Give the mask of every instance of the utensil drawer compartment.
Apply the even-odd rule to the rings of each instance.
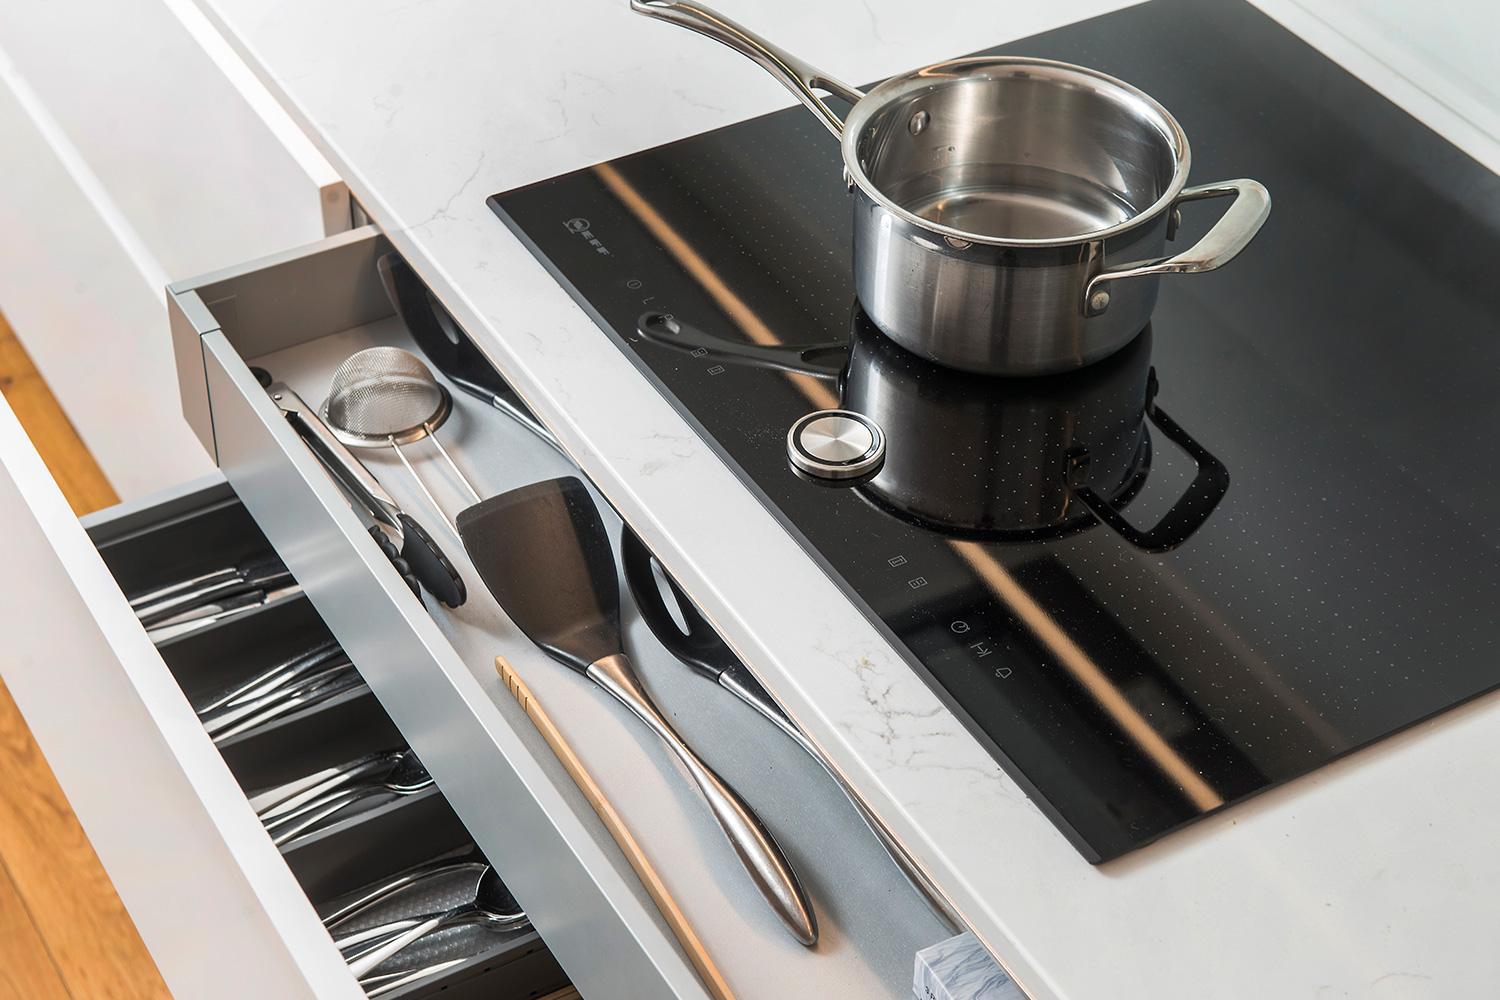
[[[8,409],[0,405],[0,505],[22,569],[0,584],[0,630],[7,637],[0,669],[174,995],[181,997],[363,997],[313,905],[471,841],[437,788],[361,811],[354,804],[277,849],[246,801],[246,793],[379,746],[405,742],[369,691],[357,682],[327,700],[299,706],[213,744],[192,704],[308,642],[335,645],[307,599],[295,593],[153,644],[121,590],[137,594],[241,562],[270,546],[225,482],[201,483],[75,520]],[[383,996],[461,995],[481,986],[486,995],[526,998],[567,984],[536,933],[523,931],[479,943],[475,954],[419,981],[410,974]]]
[[[927,910],[827,775],[791,740],[667,653],[627,602],[623,621],[627,650],[669,717],[754,807],[779,839],[814,899],[825,934],[816,950],[798,947],[763,901],[670,756],[592,685],[550,661],[524,638],[489,596],[447,522],[473,501],[462,479],[487,496],[543,479],[580,474],[570,461],[520,425],[452,387],[452,413],[440,427],[399,454],[387,446],[357,452],[377,481],[436,538],[467,583],[468,601],[454,609],[412,592],[369,533],[368,525],[264,390],[262,380],[286,383],[310,408],[320,406],[340,365],[356,352],[378,345],[417,349],[384,295],[375,264],[391,245],[369,226],[261,261],[170,286],[169,310],[187,418],[390,716],[428,767],[460,818],[531,916],[550,949],[582,994],[704,997],[701,981],[626,860],[535,728],[495,675],[493,659],[502,654],[523,677],[635,834],[735,992],[744,999],[812,993],[823,996],[906,996],[913,952],[952,933]],[[606,525],[617,539],[622,522],[595,491]],[[435,449],[440,442],[456,464],[452,471]]]

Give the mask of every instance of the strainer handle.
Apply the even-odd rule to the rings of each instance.
[[[815,92],[823,90],[852,104],[864,98],[862,92],[824,73],[721,14],[692,0],[631,0],[631,7],[635,12],[687,28],[727,45],[752,59],[786,87],[819,118],[835,137],[842,138],[843,122]]]

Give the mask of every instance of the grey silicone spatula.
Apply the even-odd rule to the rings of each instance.
[[[817,941],[816,921],[810,901],[778,845],[745,801],[692,751],[650,698],[621,647],[617,572],[607,533],[592,499],[579,478],[567,477],[522,487],[484,501],[458,514],[457,529],[481,579],[515,624],[550,656],[591,679],[625,705],[666,743],[693,779],[754,883],[799,942],[810,946]]]

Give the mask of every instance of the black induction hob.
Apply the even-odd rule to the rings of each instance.
[[[996,49],[1089,65],[1139,86],[1174,112],[1192,141],[1192,184],[1249,176],[1267,185],[1275,204],[1264,230],[1241,256],[1215,273],[1164,277],[1151,327],[1119,355],[1074,375],[1039,380],[970,378],[925,365],[863,326],[851,281],[850,211],[836,142],[800,106],[495,197],[490,204],[835,579],[1088,859],[1108,860],[1237,800],[1328,762],[1500,684],[1500,565],[1494,521],[1500,468],[1500,179],[1246,3],[1158,0]],[[804,482],[787,464],[787,428],[810,410],[879,398],[891,405],[887,465],[873,481],[842,490]],[[1092,433],[1090,484],[1133,525],[1151,527],[1186,495],[1197,504],[1171,551],[1150,553],[1093,517],[1068,494],[1059,446]],[[1213,509],[1183,445],[1142,414],[1152,393],[1162,412],[1229,471],[1229,487]],[[655,308],[700,331],[691,343],[659,344],[637,333],[638,318]],[[771,345],[837,344],[778,369],[742,356]],[[1179,247],[1205,231],[1223,204],[1187,205]]]

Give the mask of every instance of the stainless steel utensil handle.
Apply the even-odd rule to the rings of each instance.
[[[345,658],[329,667],[326,661],[319,661],[313,665],[318,668],[310,673],[300,671],[264,691],[259,691],[247,700],[236,700],[216,710],[199,713],[200,720],[205,728],[211,735],[249,714],[260,711],[280,700],[288,700],[303,694],[352,669],[352,664]]]
[[[349,962],[349,970],[356,978],[360,978],[403,949],[425,935],[461,917],[472,905],[454,909],[430,918],[417,925],[388,942],[374,948]]]
[[[747,803],[688,747],[649,696],[625,654],[615,654],[591,663],[586,674],[656,732],[688,771],[759,891],[800,942],[811,947],[817,941],[817,927],[812,905],[791,866],[772,837]]]
[[[631,0],[632,9],[638,13],[685,27],[722,43],[749,57],[769,72],[811,110],[836,137],[842,137],[843,123],[814,91],[821,89],[853,104],[864,97],[862,92],[822,72],[719,13],[692,0]]]
[[[366,755],[344,763],[268,789],[248,798],[252,807],[263,822],[275,821],[284,813],[291,811],[314,799],[321,798],[330,792],[368,773],[382,769],[389,772],[394,763],[396,753],[383,751]]]
[[[273,846],[280,846],[294,839],[312,832],[324,821],[357,802],[377,794],[389,793],[397,798],[416,793],[415,791],[393,788],[383,784],[358,786],[337,793],[298,811],[295,815],[284,817],[267,826],[268,833],[272,833]],[[287,823],[295,824],[287,829]],[[430,785],[416,790],[421,791]]]
[[[370,927],[335,938],[334,945],[340,952],[344,952],[356,946],[383,939],[388,939],[436,915],[430,913],[396,920]]]
[[[434,964],[414,971],[385,974],[379,977],[368,977],[360,981],[360,985],[365,988],[367,997],[371,1000],[403,988],[413,983],[436,975],[467,960],[466,958],[457,958]]]
[[[446,875],[462,867],[474,867],[480,875],[488,866],[487,862],[467,861],[456,861],[450,857],[437,860],[402,872],[323,917],[324,926],[331,929],[361,912],[384,901],[393,894],[421,881],[440,875]]]
[[[864,799],[819,747],[762,691],[757,691],[741,683],[729,670],[719,676],[718,683],[783,731],[817,762],[837,785],[909,883],[927,903],[930,909],[946,923],[956,935],[969,928],[932,880]]]
[[[310,823],[339,810],[363,797],[392,790],[387,786],[385,776],[371,781],[363,781],[340,788],[336,788],[310,800],[293,809],[268,819],[263,819],[263,826],[272,833],[315,814]]]
[[[131,608],[138,609],[183,592],[237,580],[240,575],[237,567],[228,567],[222,569],[168,585],[149,592],[132,597],[129,601]]]
[[[362,678],[352,671],[293,697],[282,699],[259,714],[243,720],[229,728],[212,734],[211,741],[217,746],[233,737],[262,725],[266,725],[305,706],[327,700],[345,692],[366,686]]]
[[[1271,200],[1267,189],[1259,182],[1249,179],[1237,179],[1183,189],[1172,209],[1186,201],[1232,196],[1235,200],[1209,232],[1192,247],[1180,254],[1150,262],[1138,262],[1107,270],[1094,277],[1086,286],[1083,307],[1088,316],[1098,315],[1107,309],[1109,301],[1108,283],[1125,278],[1173,273],[1196,273],[1215,269],[1227,263],[1249,244],[1270,214]]]
[[[339,951],[346,952],[359,945],[391,938],[441,913],[426,913],[398,919],[350,933],[335,939],[334,944]],[[521,926],[530,920],[524,912],[502,920],[486,920],[486,925],[495,930],[506,930]]]
[[[257,699],[286,686],[311,670],[319,669],[329,660],[343,654],[335,640],[328,639],[314,647],[257,674],[248,681],[216,697],[210,702],[193,705],[195,713],[202,717],[227,706],[232,706]]]
[[[394,531],[396,539],[402,539],[401,509],[357,457],[353,455],[343,443],[337,439],[320,418],[297,394],[283,383],[274,383],[266,389],[272,399],[293,422],[306,442],[324,463],[369,510],[372,516],[384,526]]]

